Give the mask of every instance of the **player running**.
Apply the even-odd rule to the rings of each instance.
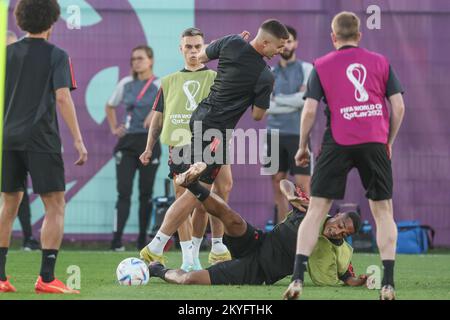
[[[216,195],[200,185],[197,178],[207,165],[198,162],[176,180],[184,186],[196,185],[198,198],[209,212],[217,217],[225,224],[225,241],[232,253],[234,259],[211,266],[207,270],[187,272],[180,270],[167,269],[160,262],[153,262],[149,264],[150,275],[159,277],[167,282],[179,284],[228,285],[249,285],[272,284],[292,273],[294,260],[298,227],[304,218],[309,200],[305,194],[291,182],[287,180],[281,180],[280,185],[282,192],[294,208],[284,221],[277,225],[272,231],[265,233],[256,229],[247,222]],[[314,284],[326,286],[337,285],[342,282],[351,286],[359,286],[365,284],[367,278],[364,274],[358,278],[354,276],[351,265],[352,247],[343,239],[359,230],[361,223],[359,216],[355,212],[340,213],[333,217],[328,217],[322,225],[318,243],[311,257],[308,271]]]
[[[189,168],[189,164],[176,164],[172,156],[183,150],[183,146],[190,144],[191,133],[189,127],[189,121],[199,102],[207,97],[216,76],[216,72],[207,68],[204,64],[199,61],[199,56],[204,46],[204,35],[202,31],[196,28],[188,28],[182,33],[180,46],[180,50],[183,55],[185,66],[182,70],[169,75],[161,79],[161,86],[154,104],[154,110],[147,141],[146,149],[141,158],[146,166],[153,155],[153,149],[160,137],[162,143],[169,146],[169,176],[172,180],[176,175],[184,172]],[[201,270],[202,268],[199,258],[199,252],[209,217],[202,206],[197,206],[192,216],[192,225],[189,218],[178,228],[178,232],[182,254],[182,269],[187,271],[192,270]],[[223,243],[223,226],[219,220],[211,216],[211,222],[212,244],[209,259],[209,263],[215,263],[219,261],[230,260],[231,256],[227,248]],[[213,186],[214,192],[227,202],[232,183],[231,165],[225,165],[219,174]],[[174,183],[176,198],[178,198],[184,193],[185,189]],[[186,211],[192,212],[194,207],[184,207]]]
[[[252,105],[252,115],[255,120],[261,120],[270,105],[270,96],[273,88],[274,78],[263,57],[271,58],[284,50],[285,41],[290,37],[285,26],[277,20],[267,20],[260,27],[257,35],[251,42],[247,42],[248,32],[244,32],[240,35],[230,35],[213,42],[200,55],[200,61],[204,63],[210,60],[219,59],[217,76],[207,98],[200,103],[190,119],[190,128],[192,135],[190,148],[184,148],[183,152],[190,152],[189,159],[183,163],[192,163],[203,160],[204,151],[213,157],[227,154],[226,130],[234,128],[245,111]],[[163,262],[162,252],[165,245],[171,236],[189,215],[190,211],[184,209],[193,207],[199,202],[191,193],[186,191],[174,203],[167,212],[163,224],[155,237],[149,245],[141,251],[141,258],[148,262],[156,260]],[[213,162],[208,164],[207,168],[200,177],[200,181],[206,184],[213,184],[221,167],[226,161],[218,161],[216,157]],[[207,141],[203,141],[204,133],[214,128],[219,133]],[[145,162],[149,157],[144,152],[142,161]],[[195,193],[196,190],[189,190]]]

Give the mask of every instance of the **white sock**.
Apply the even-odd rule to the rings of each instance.
[[[211,252],[215,253],[216,254],[222,254],[228,251],[228,248],[223,244],[222,239],[223,238],[213,238],[211,239],[212,243],[212,247]]]
[[[192,251],[193,259],[199,259],[199,253],[202,241],[203,241],[203,238],[192,237],[192,241],[193,247]]]
[[[182,250],[182,254],[183,264],[192,265],[194,264],[193,259],[192,250],[193,248],[192,241],[181,241],[180,244]]]
[[[158,231],[156,235],[152,240],[147,246],[148,249],[153,253],[158,255],[162,255],[164,250],[164,248],[167,243],[170,239],[171,237],[159,231]]]

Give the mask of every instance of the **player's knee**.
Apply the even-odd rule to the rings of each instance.
[[[0,211],[0,215],[2,215],[2,217],[7,219],[10,220],[14,220],[16,217],[18,213],[18,206],[13,208],[14,207],[11,207],[5,206],[1,212]]]
[[[41,195],[42,198],[45,205],[46,213],[49,214],[64,214],[64,212],[66,204],[63,193],[54,193],[56,194]]]
[[[225,225],[226,224],[228,229],[232,228],[233,229],[238,228],[244,225],[245,223],[241,216],[240,216],[236,213],[234,211],[230,210],[228,215],[227,216],[226,221]]]

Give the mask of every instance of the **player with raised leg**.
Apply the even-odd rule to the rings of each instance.
[[[256,37],[250,42],[245,41],[249,36],[248,32],[244,32],[240,35],[229,35],[213,42],[200,54],[200,61],[204,63],[210,60],[219,59],[218,66],[218,72],[208,97],[201,102],[192,115],[190,122],[190,128],[192,135],[190,149],[190,160],[183,163],[188,164],[201,161],[204,155],[204,151],[212,156],[214,161],[208,164],[207,168],[202,174],[200,181],[206,184],[212,184],[216,178],[222,165],[228,161],[218,160],[215,155],[226,155],[228,143],[226,136],[226,130],[234,129],[239,120],[248,107],[252,105],[252,116],[257,121],[263,119],[265,112],[270,107],[270,96],[273,88],[274,78],[263,57],[271,58],[284,50],[285,41],[289,38],[288,32],[285,26],[277,20],[267,20],[261,26]],[[172,205],[167,212],[163,224],[155,237],[149,245],[141,251],[141,258],[147,261],[163,261],[162,251],[165,245],[171,236],[190,214],[190,211],[184,209],[194,207],[199,202],[187,189]],[[216,131],[216,135],[207,141],[203,140],[205,133],[212,129]],[[142,162],[146,161],[147,156],[144,151]]]

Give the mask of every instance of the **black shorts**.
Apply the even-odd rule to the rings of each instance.
[[[25,193],[27,184],[27,176],[30,172],[34,194],[44,194],[52,192],[60,192],[65,191],[65,186],[64,165],[62,157],[60,153],[44,153],[24,151],[3,150],[2,180],[1,191],[8,193],[17,192],[21,191]]]
[[[191,146],[190,145],[183,147],[169,147],[169,161],[168,159],[169,172],[168,176],[171,180],[178,175],[188,170],[192,163],[198,162],[197,161],[193,161],[189,155],[191,152]],[[207,166],[207,167],[199,179],[200,181],[210,185],[214,182],[222,166],[218,164],[213,164]],[[188,157],[181,161],[180,160],[186,152]]]
[[[307,167],[300,167],[295,164],[295,156],[299,146],[299,141],[300,137],[297,135],[279,135],[279,149],[278,154],[272,154],[271,145],[272,134],[269,131],[267,135],[266,146],[266,155],[269,157],[278,157],[279,161],[279,167],[278,172],[287,173],[288,172],[292,175],[311,175],[311,168],[309,164]],[[268,163],[263,166],[266,168],[270,168],[272,163],[268,161]]]
[[[323,145],[317,160],[311,182],[311,195],[331,199],[344,199],[347,176],[350,170],[355,167],[358,171],[363,185],[366,191],[366,198],[376,201],[392,199],[393,181],[391,163],[387,153],[386,145],[377,143],[370,143],[361,145],[346,147],[336,145],[328,144]]]
[[[233,260],[223,262],[212,266],[207,269],[210,275],[211,284],[221,284],[238,285],[243,284],[258,285],[265,282],[265,276],[258,262],[259,249],[264,239],[264,234],[261,230],[254,228],[251,224],[247,223],[247,229],[245,234],[240,237],[232,237],[224,235],[223,239],[233,258]]]
[[[258,251],[242,258],[222,262],[214,265],[206,269],[209,273],[210,279],[212,285],[262,285],[265,281],[265,277],[263,271],[258,262]]]
[[[251,254],[257,251],[262,243],[265,235],[263,231],[255,228],[247,222],[247,229],[245,234],[240,237],[231,237],[225,234],[223,237],[224,244],[226,245],[230,252],[233,258],[241,258]]]
[[[169,178],[173,179],[173,177],[189,169],[190,165],[197,162],[205,162],[207,167],[199,179],[200,181],[210,185],[213,184],[223,164],[229,163],[228,158],[228,142],[225,132],[219,131],[216,136],[211,136],[208,140],[203,140],[206,129],[193,132],[195,128],[191,128],[192,134],[191,144],[179,147],[169,147],[169,159],[168,163],[170,171],[169,174]]]

